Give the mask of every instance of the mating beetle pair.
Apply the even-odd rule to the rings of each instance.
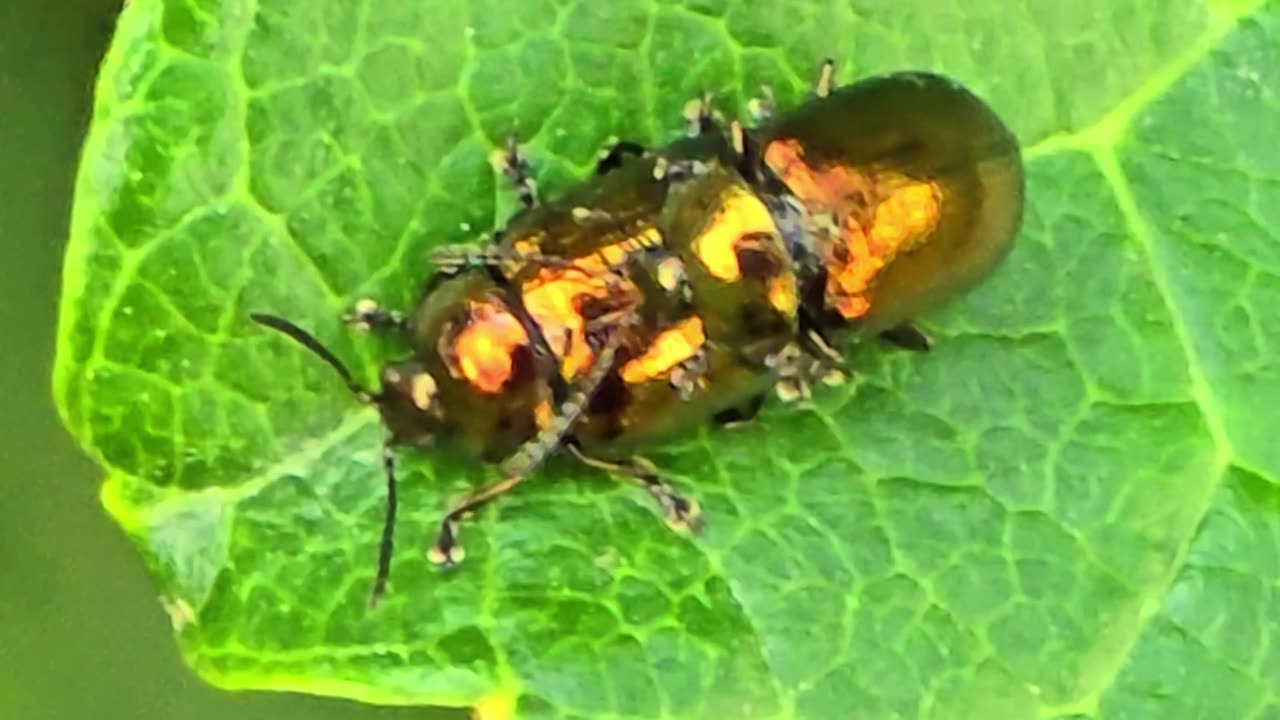
[[[407,358],[384,366],[377,390],[360,387],[342,362],[303,329],[275,316],[255,314],[253,319],[288,335],[327,361],[360,398],[377,406],[388,432],[384,453],[389,498],[371,601],[377,603],[388,581],[396,508],[393,446],[454,442],[501,468],[502,480],[465,497],[445,514],[428,556],[447,566],[462,560],[458,523],[465,514],[519,484],[552,453],[562,451],[646,487],[674,526],[698,526],[699,506],[671,489],[635,451],[696,425],[751,419],[772,388],[784,401],[804,397],[815,380],[837,381],[844,364],[837,343],[849,334],[875,334],[905,349],[926,350],[929,342],[909,321],[979,283],[1008,254],[1020,223],[1024,183],[1020,149],[1012,134],[979,98],[949,79],[924,73],[899,73],[832,88],[833,64],[826,62],[812,98],[778,118],[766,107],[756,127],[719,123],[705,100],[691,103],[689,136],[651,153],[632,143],[619,143],[601,156],[596,176],[548,203],[537,202],[523,156],[512,142],[495,162],[516,188],[524,206],[486,246],[442,246],[432,254],[438,268],[411,314],[383,310],[373,301],[360,301],[347,319],[361,328],[397,334],[412,350]]]

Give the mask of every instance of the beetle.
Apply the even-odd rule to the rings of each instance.
[[[387,432],[383,450],[388,499],[370,603],[377,604],[388,582],[397,503],[393,447],[453,442],[500,469],[501,480],[464,497],[446,512],[428,556],[439,565],[454,565],[464,557],[458,537],[461,517],[521,483],[552,453],[561,452],[640,484],[657,500],[670,525],[698,529],[700,508],[671,488],[637,451],[698,425],[751,419],[771,389],[786,401],[806,397],[813,379],[839,379],[846,364],[838,347],[846,337],[872,333],[907,349],[926,350],[930,342],[909,323],[921,313],[960,294],[984,278],[1008,252],[1018,228],[1023,196],[1021,156],[1014,136],[982,101],[952,80],[924,73],[900,73],[833,88],[834,64],[825,62],[811,99],[777,118],[766,112],[756,128],[718,122],[706,97],[690,106],[688,136],[654,152],[624,140],[600,155],[596,176],[544,203],[538,200],[522,150],[512,141],[494,156],[495,167],[515,186],[522,208],[484,245],[443,245],[431,253],[437,268],[410,314],[385,310],[372,300],[359,301],[346,319],[356,327],[396,334],[412,351],[381,369],[377,390],[358,385],[347,367],[311,334],[278,316],[256,313],[251,318],[292,338],[327,362],[360,399],[377,407]]]

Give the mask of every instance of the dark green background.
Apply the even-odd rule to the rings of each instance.
[[[5,339],[0,342],[0,599],[0,719],[9,720],[112,718],[178,720],[233,717],[245,720],[273,718],[415,720],[462,716],[466,713],[404,708],[374,708],[301,696],[222,692],[206,686],[184,667],[139,556],[101,509],[97,497],[100,471],[77,450],[56,419],[49,390],[61,256],[66,240],[72,185],[81,138],[88,119],[94,73],[108,41],[120,0],[5,0],[0,3],[0,289],[0,317]]]

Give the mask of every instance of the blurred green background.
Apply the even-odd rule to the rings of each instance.
[[[89,117],[94,74],[112,31],[121,0],[0,0],[0,278],[0,314],[4,334],[0,344],[0,593],[0,720],[83,719],[176,720],[222,718],[339,720],[439,720],[466,717],[467,712],[417,708],[376,708],[310,697],[260,693],[226,693],[204,685],[182,663],[140,558],[98,505],[99,471],[73,444],[58,422],[49,390],[60,269],[79,147]]]

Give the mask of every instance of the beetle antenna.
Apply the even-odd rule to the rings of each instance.
[[[392,440],[390,436],[382,445],[382,462],[387,483],[384,521],[379,546],[376,574],[368,602],[370,608],[376,608],[385,593],[390,574],[392,553],[394,546],[394,532],[397,509],[397,483],[395,471],[395,458],[392,449]],[[346,365],[333,353],[312,335],[294,324],[280,317],[261,313],[250,313],[251,319],[260,324],[283,333],[322,359],[340,376],[351,391],[363,400],[368,401],[376,399],[375,395],[356,382]]]
[[[319,357],[335,370],[352,392],[362,399],[368,401],[375,395],[356,382],[346,365],[334,354],[309,333],[292,323],[280,317],[261,313],[251,313],[250,318],[260,324],[283,333]]]
[[[394,532],[397,509],[397,498],[394,454],[389,441],[383,444],[383,463],[387,484],[384,522],[380,541],[376,573],[368,604],[371,609],[377,607],[385,593],[390,574],[392,553],[394,545]]]

